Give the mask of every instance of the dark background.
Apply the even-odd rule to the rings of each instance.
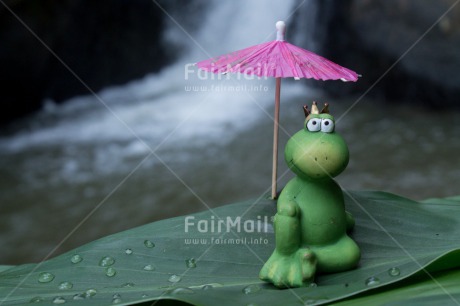
[[[190,1],[179,1],[114,0],[106,1],[74,0],[39,0],[35,1],[5,0],[0,7],[0,63],[1,67],[0,97],[3,108],[0,117],[0,125],[40,109],[47,98],[59,103],[75,95],[90,93],[77,78],[77,74],[94,92],[111,85],[121,84],[160,70],[186,51],[182,46],[164,41],[163,33],[171,15],[189,28],[196,26],[201,14],[206,13],[206,2],[202,0]],[[457,71],[460,61],[460,9],[454,0],[433,1],[399,0],[311,0],[316,3],[317,10],[312,14],[308,5],[302,5],[289,23],[293,32],[302,31],[306,26],[315,28],[307,34],[313,37],[315,51],[345,66],[352,66],[355,71],[365,71],[365,77],[354,85],[335,83],[317,83],[330,93],[338,95],[368,92],[367,94],[380,97],[389,101],[402,101],[422,104],[428,107],[458,107],[458,98],[460,91],[460,77]]]

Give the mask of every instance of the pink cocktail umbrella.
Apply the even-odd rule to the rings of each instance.
[[[353,71],[336,64],[314,53],[296,46],[284,41],[285,25],[283,21],[276,22],[277,36],[276,40],[264,43],[213,58],[198,62],[196,65],[201,69],[209,72],[225,74],[231,72],[235,72],[262,77],[276,77],[275,103],[274,126],[273,159],[272,188],[272,199],[276,198],[277,165],[278,153],[278,136],[281,78],[285,78],[292,77],[297,80],[301,78],[311,78],[319,80],[328,80],[357,81],[359,75]]]

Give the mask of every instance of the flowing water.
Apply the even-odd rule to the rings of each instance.
[[[15,264],[41,260],[106,235],[164,218],[191,213],[233,202],[267,195],[270,190],[274,80],[253,80],[235,75],[219,79],[198,72],[190,63],[272,39],[274,34],[274,21],[287,17],[293,4],[273,2],[271,6],[260,5],[257,1],[242,2],[238,5],[227,3],[213,8],[190,44],[190,51],[183,59],[159,73],[120,87],[106,89],[95,96],[77,97],[59,106],[50,101],[42,112],[20,122],[0,136],[0,242],[3,247],[0,253],[0,264]],[[313,100],[330,102],[332,114],[338,119],[337,128],[349,144],[351,156],[349,167],[337,179],[344,189],[375,189],[397,193],[416,199],[454,195],[459,193],[460,172],[458,161],[460,126],[455,112],[435,112],[408,105],[386,104],[364,98],[333,99],[306,87],[304,81],[283,80],[280,141],[281,151],[289,136],[301,128],[304,120],[302,106]],[[294,176],[287,169],[280,154],[280,187]],[[219,22],[237,16],[233,26]],[[218,36],[226,37],[226,42],[217,44]],[[257,18],[250,14],[258,9]]]

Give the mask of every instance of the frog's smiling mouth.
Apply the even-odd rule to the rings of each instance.
[[[291,160],[287,162],[289,168],[290,168],[296,172],[303,173],[303,171],[298,167],[294,161],[293,157]]]
[[[305,171],[303,170],[298,166],[297,165],[294,161],[294,158],[293,158],[287,163],[289,168],[290,168],[296,173],[305,174]]]
[[[310,172],[305,170],[307,169],[302,169],[302,167],[299,167],[294,158],[292,158],[288,161],[287,162],[288,167],[294,172],[298,175],[300,175],[303,177],[307,177],[313,179],[331,178],[331,176],[326,169],[323,168],[323,167],[316,157],[315,158],[311,157],[313,163],[317,165],[321,169],[320,172]]]

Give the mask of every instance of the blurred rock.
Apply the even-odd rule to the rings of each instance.
[[[169,44],[164,34],[169,18],[163,10],[173,15],[178,12],[185,15],[183,22],[189,22],[186,17],[194,7],[185,1],[105,0],[100,1],[82,0],[36,0],[32,1],[18,0],[9,0],[0,5],[0,63],[1,67],[0,98],[4,110],[0,116],[0,124],[42,108],[45,99],[51,99],[58,103],[75,95],[90,93],[89,87],[93,92],[107,86],[121,84],[157,71],[177,57],[180,47]]]
[[[315,82],[314,85],[322,87],[332,94],[340,95],[352,93],[360,95],[367,91],[371,95],[378,96],[389,101],[403,100],[432,107],[459,106],[460,86],[460,75],[457,70],[460,64],[460,5],[455,5],[456,0],[429,1],[405,0],[315,0],[317,7],[315,28],[305,35],[313,36],[315,42],[315,51],[328,58],[363,75],[361,79],[355,84],[335,82]],[[307,12],[299,12],[297,18],[311,14]]]

